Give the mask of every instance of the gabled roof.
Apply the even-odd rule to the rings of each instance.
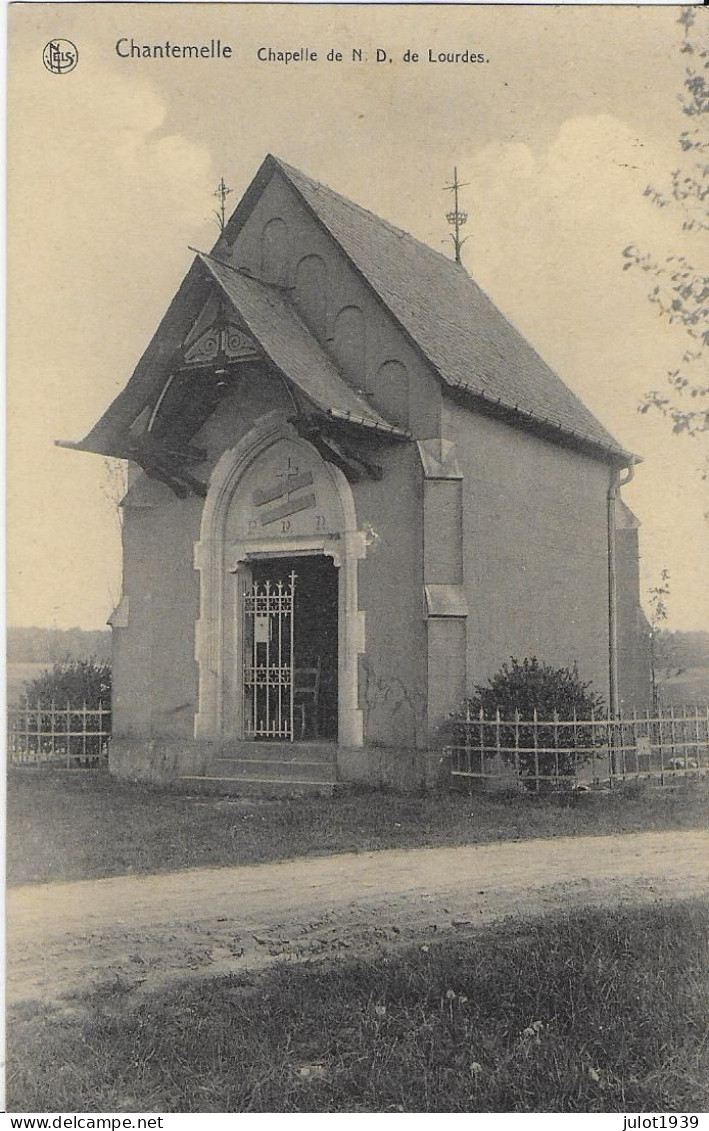
[[[315,338],[277,288],[265,285],[213,256],[200,253],[199,258],[207,267],[227,298],[265,353],[278,369],[319,408],[335,418],[346,420],[380,431],[404,437],[408,436],[407,432],[390,424],[366,401],[347,385],[334,365],[324,353]]]
[[[331,417],[396,438],[408,438],[410,434],[387,421],[378,411],[348,385],[279,289],[256,280],[211,255],[199,252],[180,289],[127,385],[84,439],[77,443],[62,442],[62,446],[132,459],[133,441],[130,434],[135,428],[136,419],[157,399],[175,365],[175,358],[181,344],[193,324],[204,298],[204,269],[257,342],[264,356],[302,392],[316,409]]]
[[[447,388],[486,411],[498,414],[515,426],[532,429],[555,441],[575,445],[623,465],[633,460],[544,361],[459,264],[269,154],[261,166],[233,214],[216,248],[233,241],[270,179],[277,173],[283,176],[318,223],[336,241],[356,271],[387,308],[415,349],[429,362]],[[129,454],[124,441],[137,416],[160,392],[204,298],[205,273],[219,286],[269,359],[305,394],[316,408],[335,417],[397,436],[409,435],[388,422],[346,382],[279,289],[259,282],[213,256],[198,255],[126,387],[82,442],[71,446],[107,454]]]
[[[414,345],[423,353],[445,384],[517,416],[520,426],[534,422],[576,439],[626,462],[630,456],[540,356],[459,264],[273,156],[268,155],[224,232],[227,239],[233,238],[251,210],[252,202],[275,172],[280,171],[304,202],[311,213],[338,243],[357,270],[381,299]]]

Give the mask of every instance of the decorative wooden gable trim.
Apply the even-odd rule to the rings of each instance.
[[[214,295],[208,300],[183,344],[182,365],[186,367],[251,360],[261,357],[262,353],[254,339],[234,319],[232,314],[227,311],[226,304],[220,296]]]

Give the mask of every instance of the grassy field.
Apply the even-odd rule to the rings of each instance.
[[[703,667],[689,667],[683,670],[679,674],[662,680],[660,691],[661,699],[664,705],[680,707],[685,704],[709,704],[709,667]]]
[[[27,1006],[9,1025],[7,1086],[10,1111],[319,1112],[641,1112],[707,1110],[709,1069],[706,1034],[709,1005],[707,934],[709,911],[695,900],[610,912],[598,910],[504,922],[461,939],[447,938],[391,956],[276,967],[254,980],[227,977],[165,991],[134,1007],[118,983],[86,1000],[87,1013],[70,1016]]]
[[[114,780],[106,772],[27,768],[10,772],[8,786],[7,855],[9,883],[69,880],[139,872],[156,872],[200,866],[254,863],[303,855],[397,847],[467,844],[540,837],[601,834],[660,829],[706,827],[709,795],[706,784],[694,783],[649,790],[627,789],[615,795],[582,794],[564,805],[531,797],[493,800],[444,792],[403,796],[379,791],[349,792],[331,799],[307,798],[294,801],[248,801],[232,798],[196,797]]]

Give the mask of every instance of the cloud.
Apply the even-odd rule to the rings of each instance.
[[[166,104],[148,82],[106,73],[89,81],[90,97],[80,87],[54,86],[50,98],[28,71],[14,85],[10,199],[13,216],[10,256],[10,378],[8,395],[10,484],[8,510],[10,617],[19,622],[101,623],[110,608],[108,591],[120,591],[120,571],[114,518],[98,487],[103,474],[100,459],[56,449],[54,439],[79,439],[126,381],[191,258],[186,243],[212,240],[215,229],[207,223],[213,175],[210,149],[176,133],[165,134]],[[182,225],[186,239],[174,240]]]
[[[676,623],[689,627],[709,622],[709,601],[697,564],[707,557],[706,492],[698,471],[702,458],[698,441],[672,435],[668,424],[658,416],[638,414],[638,404],[647,390],[663,386],[666,370],[676,362],[685,343],[681,332],[660,319],[647,298],[648,277],[623,270],[622,249],[632,242],[661,256],[670,251],[697,254],[696,237],[682,233],[673,209],[657,210],[643,194],[646,184],[665,184],[677,159],[676,148],[654,145],[639,136],[625,122],[609,114],[568,118],[545,150],[518,143],[487,145],[469,161],[474,232],[467,257],[469,270],[548,361],[628,449],[648,455],[626,497],[643,522],[644,585],[655,579],[663,565],[669,567],[674,581],[672,615]]]

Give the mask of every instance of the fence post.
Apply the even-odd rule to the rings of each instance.
[[[86,734],[87,718],[87,706],[85,698],[83,702],[82,725],[82,755],[84,768],[86,766],[87,756],[87,738]]]
[[[559,715],[556,708],[553,713],[553,725],[554,747],[555,771],[555,784],[558,789],[559,786],[559,779],[560,775],[559,770],[558,734]]]
[[[484,723],[484,710],[481,705],[479,712],[479,749],[480,767],[479,772],[481,776],[484,772],[484,732],[485,728]]]
[[[517,788],[520,789],[522,784],[521,778],[519,750],[520,740],[519,734],[520,722],[520,716],[519,711],[516,707],[514,716],[515,728],[515,751],[514,755],[515,761],[515,775]]]
[[[536,706],[533,711],[533,743],[534,755],[535,777],[535,791],[539,793],[539,768],[538,745],[538,712]]]
[[[620,759],[621,773],[624,781],[628,773],[627,769],[625,745],[625,720],[620,710],[616,717],[615,738],[615,752],[616,760]]]
[[[617,776],[618,772],[617,747],[617,728],[616,724],[617,718],[617,714],[613,714],[609,720],[608,734],[609,746],[609,754],[611,770],[612,775]]]
[[[649,756],[649,770],[654,772],[654,763],[653,726],[651,721],[649,709],[647,707],[644,713],[644,722],[646,729],[648,742]]]
[[[632,717],[632,742],[635,759],[635,763],[636,773],[639,778],[639,756],[638,743],[637,720],[637,712],[636,708],[633,708]],[[650,768],[648,763],[648,774]]]
[[[676,751],[676,735],[675,714],[675,710],[674,706],[670,706],[670,732],[671,754],[671,765],[677,756]]]
[[[70,709],[69,700],[67,701],[66,712],[66,768],[70,769],[71,728]]]
[[[594,784],[600,784],[600,775],[596,764],[599,760],[596,753],[595,715],[595,711],[593,706],[590,711],[590,725],[591,729],[590,738],[590,745],[592,760],[593,775],[592,780]],[[612,787],[612,778],[609,777],[610,783]]]
[[[100,731],[98,747],[99,763],[100,764],[103,758],[104,752],[104,738],[106,733],[104,730],[103,721],[104,715],[109,714],[109,709],[104,709],[103,703],[99,702],[99,731]],[[106,742],[106,761],[108,757],[108,745]]]

